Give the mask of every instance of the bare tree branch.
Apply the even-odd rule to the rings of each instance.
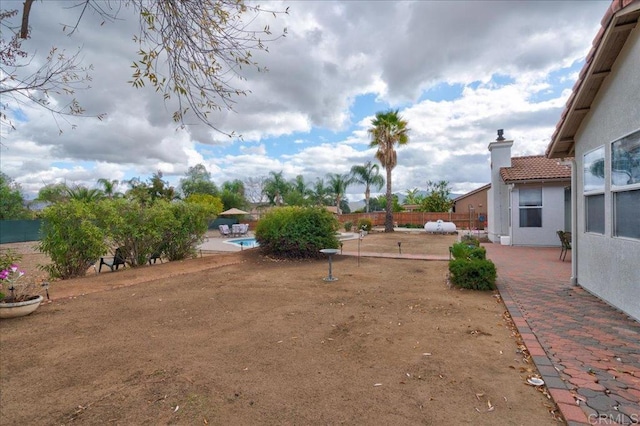
[[[209,0],[187,1],[161,0],[127,0],[124,5],[133,7],[139,16],[140,30],[134,41],[139,44],[138,59],[131,64],[134,70],[130,83],[137,88],[150,84],[166,101],[175,97],[179,107],[173,114],[173,119],[182,126],[186,125],[185,118],[191,114],[210,127],[220,132],[231,136],[215,126],[210,119],[210,113],[224,109],[232,110],[236,97],[247,95],[250,91],[236,87],[234,81],[245,79],[242,74],[243,67],[252,67],[260,71],[266,71],[252,58],[255,51],[268,51],[266,44],[286,35],[286,29],[278,36],[273,35],[268,25],[255,30],[257,18],[264,12],[271,13],[274,17],[279,13],[288,13],[288,8],[281,12],[266,10],[257,5],[248,4],[243,0]],[[75,24],[63,28],[71,27],[70,35],[75,32],[87,9],[91,8],[106,20],[113,21],[117,18],[122,2],[115,2],[118,6],[113,10],[109,1],[83,0],[72,6],[82,8]],[[27,38],[29,31],[28,23],[32,0],[25,0],[20,37]],[[8,90],[3,86],[4,91],[30,90],[29,87]]]

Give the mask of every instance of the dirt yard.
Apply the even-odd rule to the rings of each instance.
[[[51,283],[50,294],[54,300],[27,317],[0,321],[0,425],[53,424],[176,424],[183,425],[234,424],[491,425],[531,425],[560,424],[553,415],[554,406],[541,389],[526,384],[526,379],[536,372],[522,351],[499,296],[447,287],[447,262],[368,258],[336,256],[332,267],[336,282],[323,282],[328,272],[327,261],[278,261],[260,256],[257,249],[234,253],[220,253],[182,262],[167,263]],[[398,252],[397,242],[401,240],[403,253],[446,254],[455,237],[380,233],[368,235],[362,242],[363,251]],[[24,249],[23,266],[34,279],[40,279],[34,266],[47,258]],[[344,250],[356,250],[356,241],[345,243]]]

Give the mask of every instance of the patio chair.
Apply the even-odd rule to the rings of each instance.
[[[164,250],[164,243],[162,246],[151,254],[148,261],[149,265],[154,264],[156,264],[157,260],[160,260],[162,264],[163,262],[162,257]]]
[[[101,257],[99,266],[98,273],[101,272],[102,264],[107,266],[112,270],[110,271],[118,270],[120,265],[126,266],[126,259],[125,254],[124,247],[118,247],[115,252],[113,258],[105,257]]]
[[[559,230],[557,233],[561,242],[561,251],[559,259],[563,261],[564,263],[568,250],[571,250],[571,232],[567,232]]]
[[[242,235],[242,226],[239,224],[233,224],[231,234],[232,232],[232,236],[238,236]]]
[[[241,224],[241,236],[246,236],[248,234],[249,228],[249,224]]]
[[[231,230],[230,230],[228,225],[224,224],[220,224],[218,228],[219,228],[220,235],[224,237],[227,237],[231,235]]]

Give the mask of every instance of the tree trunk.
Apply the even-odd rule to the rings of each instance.
[[[367,185],[365,192],[365,203],[366,207],[365,212],[368,213],[370,212],[370,190],[368,186]]]
[[[391,173],[391,169],[387,167],[386,173],[387,171],[387,179],[386,202],[385,229],[385,232],[394,232],[393,219],[393,205],[392,194]]]

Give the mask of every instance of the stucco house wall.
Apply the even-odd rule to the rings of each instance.
[[[521,185],[515,184],[511,194],[511,244],[517,246],[560,246],[560,241],[556,230],[563,230],[565,225],[565,190],[564,185],[559,186],[556,182],[555,184],[533,184]],[[529,187],[542,187],[542,227],[538,228],[528,227],[520,227],[519,214],[519,189]]]
[[[640,28],[636,26],[619,55],[613,68],[597,95],[575,138],[576,184],[576,200],[577,212],[574,245],[577,245],[576,267],[578,284],[640,321],[640,240],[627,238],[614,237],[612,227],[612,208],[613,204],[609,172],[605,169],[605,225],[604,234],[598,234],[585,232],[585,199],[583,195],[584,185],[584,154],[594,149],[605,146],[605,162],[611,158],[611,142],[640,129]]]

